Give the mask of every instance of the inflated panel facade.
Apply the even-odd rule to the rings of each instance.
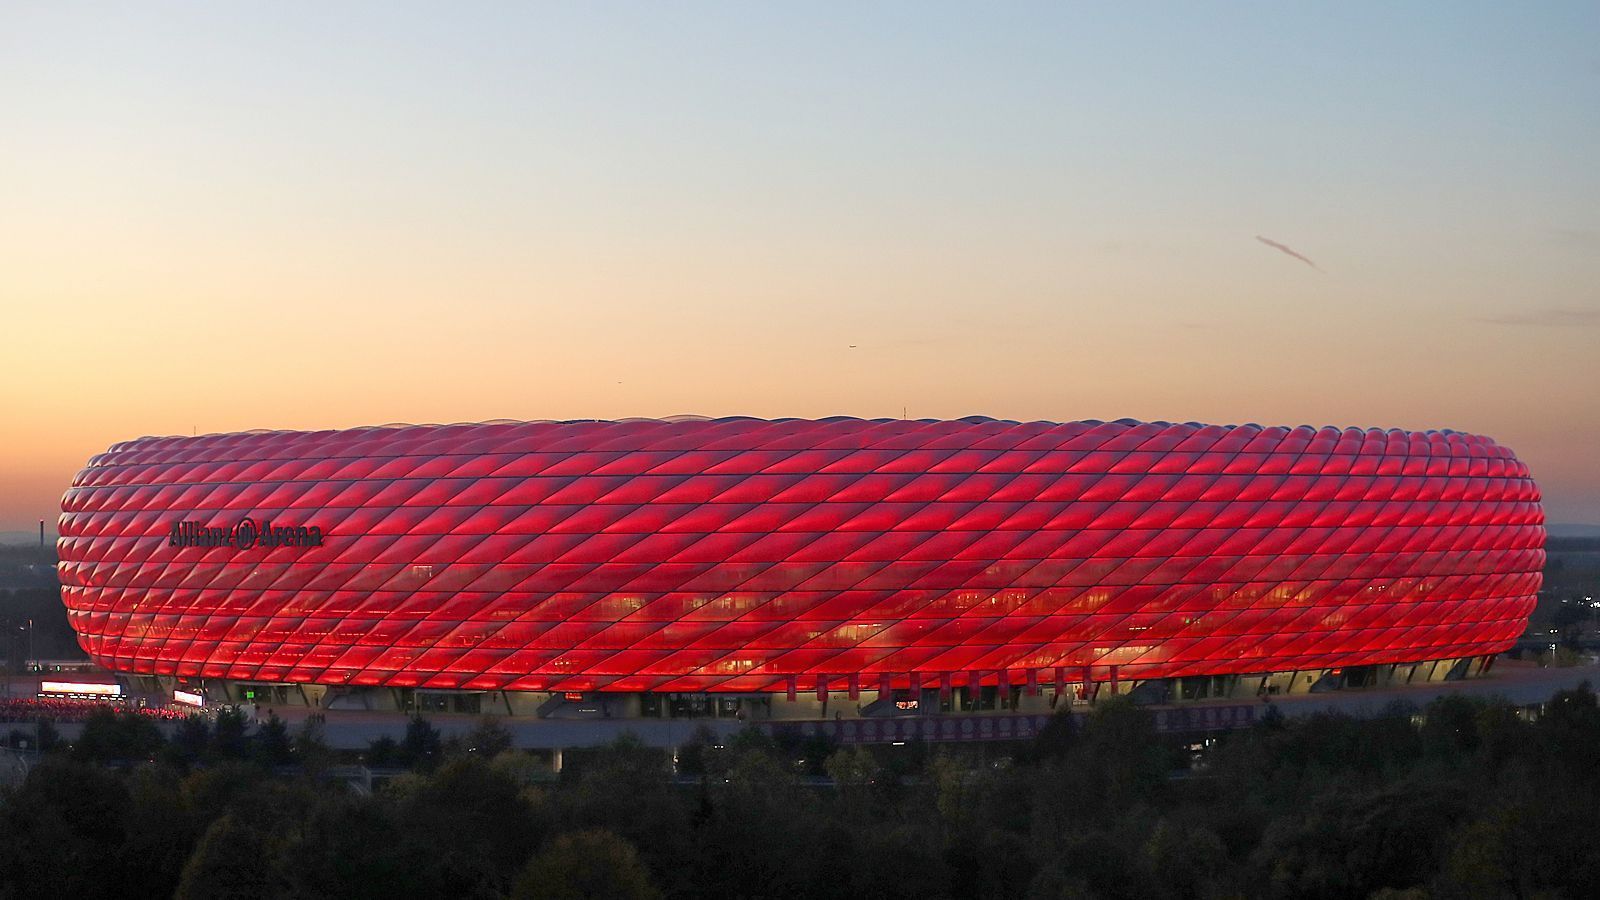
[[[1544,533],[1539,493],[1524,464],[1489,438],[1461,433],[1150,423],[731,418],[468,424],[149,438],[119,444],[88,462],[64,497],[58,548],[64,601],[83,646],[98,663],[125,672],[239,680],[474,689],[656,691],[744,691],[1040,681],[1152,677],[1289,670],[1460,657],[1502,651],[1523,631],[1540,583]]]

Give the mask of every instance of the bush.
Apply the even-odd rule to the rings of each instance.
[[[511,895],[516,900],[655,900],[661,896],[632,845],[612,832],[596,829],[561,835],[531,859],[519,874]]]

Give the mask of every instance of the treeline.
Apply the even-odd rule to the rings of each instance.
[[[278,721],[249,730],[237,716],[187,722],[170,741],[135,717],[101,715],[71,747],[49,734],[45,758],[0,803],[0,893],[7,897],[550,897],[1351,898],[1599,897],[1600,706],[1586,687],[1560,694],[1534,722],[1507,706],[1454,697],[1361,720],[1332,714],[1289,720],[1273,716],[1200,752],[1158,736],[1146,711],[1121,702],[1104,703],[1080,730],[1060,716],[1032,743],[962,747],[837,748],[820,741],[775,741],[750,728],[720,748],[703,735],[672,757],[632,740],[569,756],[559,779],[536,757],[510,749],[505,729],[489,721],[465,738],[444,740],[424,721],[366,754],[407,769],[367,796],[332,778],[341,759],[322,744],[314,725],[293,734]]]

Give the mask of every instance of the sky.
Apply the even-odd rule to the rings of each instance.
[[[1116,419],[1459,429],[1493,435],[1532,467],[1552,522],[1600,521],[1600,3],[667,4],[17,4],[0,11],[0,532],[52,525],[73,472],[112,443],[143,435],[418,422],[706,415]]]

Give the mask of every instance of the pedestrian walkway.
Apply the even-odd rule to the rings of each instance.
[[[1421,707],[1439,697],[1455,694],[1485,699],[1500,698],[1519,706],[1542,703],[1561,690],[1573,688],[1586,681],[1600,686],[1600,667],[1543,668],[1501,662],[1489,677],[1377,689],[1354,689],[1310,694],[1273,696],[1269,701],[1213,700],[1150,707],[1162,732],[1219,730],[1250,725],[1271,707],[1290,717],[1331,711],[1359,717],[1377,715],[1399,703]],[[823,732],[845,743],[889,743],[906,740],[955,741],[1024,739],[1032,736],[1047,716],[979,714],[888,718],[881,719],[763,720],[755,723],[770,731]],[[702,728],[724,740],[747,723],[728,719],[663,719],[625,718],[577,720],[501,717],[498,721],[511,735],[515,746],[531,749],[554,749],[604,745],[627,733],[652,746],[677,747]],[[309,715],[321,715],[324,738],[334,749],[362,749],[381,737],[402,739],[410,715],[395,711],[334,710],[319,712],[302,708],[282,708],[275,711],[292,729],[300,726]],[[466,734],[479,725],[483,717],[457,714],[434,714],[427,719],[444,737]]]

